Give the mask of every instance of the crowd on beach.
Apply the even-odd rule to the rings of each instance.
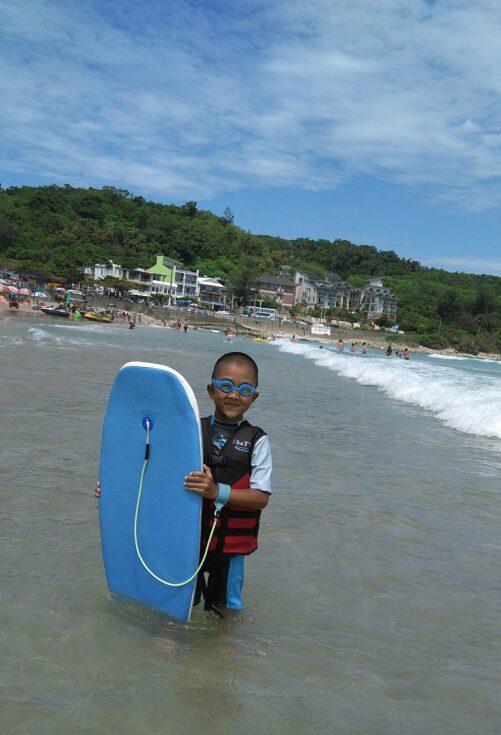
[[[186,332],[190,329],[216,328],[224,332],[228,341],[232,341],[235,337],[249,335],[254,338],[265,340],[286,339],[319,342],[318,336],[312,335],[304,325],[288,324],[267,324],[266,320],[256,321],[232,319],[232,324],[224,326],[219,319],[217,324],[194,318],[190,324],[186,318],[175,317],[171,319],[162,318],[143,312],[120,309],[112,309],[107,312],[113,314],[112,322],[127,323],[132,330],[139,325],[154,325]],[[353,340],[352,330],[337,329],[332,337],[322,337],[321,341],[325,344],[333,344],[338,352],[366,353],[368,348],[384,350],[386,357],[394,357],[410,360],[410,353],[409,347],[404,347],[388,345],[385,335],[378,333],[365,333],[363,341]],[[55,306],[55,304],[32,303],[29,299],[18,300],[19,307],[15,312],[39,316],[38,306]],[[413,350],[417,352],[439,352],[445,354],[469,356],[452,348],[434,349],[414,345]],[[0,296],[0,312],[9,311],[9,302]],[[501,355],[493,354],[478,354],[477,357],[501,359]]]
[[[391,344],[388,344],[385,350],[385,356],[390,357],[394,356],[408,360],[410,359],[410,352],[406,346],[403,350],[399,349],[393,350]],[[350,352],[353,353],[358,353],[360,349],[361,354],[367,354],[367,342],[363,341],[360,346],[356,341],[351,343]],[[346,346],[343,339],[339,338],[336,344],[336,352],[344,352]]]

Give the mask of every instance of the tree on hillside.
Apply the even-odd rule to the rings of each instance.
[[[472,313],[477,324],[477,333],[479,333],[482,327],[489,327],[490,322],[489,318],[495,309],[495,301],[491,293],[485,290],[478,291],[472,307]]]
[[[252,256],[244,255],[237,266],[233,269],[229,275],[229,283],[231,291],[241,305],[249,302],[253,296],[257,285],[257,281],[259,273],[259,269],[257,261]]]
[[[464,302],[457,290],[452,289],[448,289],[443,297],[439,301],[437,307],[437,313],[442,319],[453,317],[461,312],[464,308]]]
[[[2,219],[0,222],[0,251],[4,250],[16,244],[17,239],[17,232],[15,227],[6,219]]]
[[[197,213],[197,202],[193,201],[189,201],[182,205],[181,209],[186,216],[191,218],[195,216]]]
[[[234,216],[232,210],[228,207],[226,207],[221,218],[220,219],[224,226],[235,223],[234,222]]]

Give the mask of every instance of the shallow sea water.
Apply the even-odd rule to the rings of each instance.
[[[378,354],[369,355],[371,375],[349,375],[361,356],[314,356],[312,345],[295,347],[236,341],[228,345],[221,333],[191,331],[187,334],[142,326],[133,331],[119,325],[70,324],[12,316],[0,322],[1,439],[0,456],[2,493],[0,532],[1,731],[13,735],[120,732],[124,735],[172,733],[334,733],[338,735],[497,735],[501,732],[500,493],[501,440],[494,435],[481,436],[452,428],[456,414],[408,400],[424,374],[430,391],[464,385],[480,374],[481,385],[501,396],[500,365],[457,364],[413,356],[410,365],[392,363],[394,381],[383,374],[387,367]],[[247,351],[259,362],[261,395],[248,417],[269,431],[274,455],[274,496],[262,519],[259,550],[247,563],[244,614],[222,620],[196,609],[191,622],[185,625],[109,597],[102,568],[94,487],[97,472],[101,425],[107,397],[116,372],[128,359],[164,363],[182,372],[194,388],[203,416],[211,411],[205,388],[215,358],[232,348]],[[399,384],[402,396],[384,387]],[[483,426],[496,420],[485,413]]]

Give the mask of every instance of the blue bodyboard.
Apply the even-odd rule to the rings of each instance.
[[[190,386],[180,374],[167,366],[132,361],[121,368],[112,387],[103,424],[99,475],[101,486],[100,509],[99,513],[102,551],[108,586],[113,593],[130,598],[181,620],[189,620],[197,579],[181,587],[169,587],[155,578],[175,583],[188,579],[198,567],[200,546],[201,497],[184,489],[184,478],[190,471],[202,470],[202,448],[200,422],[196,399]],[[145,469],[139,506],[137,502],[144,463],[147,433],[146,420],[150,423],[150,446],[148,462]]]

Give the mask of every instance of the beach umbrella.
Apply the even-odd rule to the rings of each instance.
[[[18,294],[20,290],[13,286],[7,286],[6,288],[8,293],[14,294]]]
[[[45,299],[49,298],[48,295],[40,291],[38,291],[32,294],[34,298],[40,298]]]
[[[19,294],[22,295],[27,296],[31,296],[32,294],[31,290],[30,290],[26,288],[22,288],[19,290]]]
[[[61,287],[57,287],[55,290],[55,291],[60,292],[65,292],[66,290],[65,288]]]

